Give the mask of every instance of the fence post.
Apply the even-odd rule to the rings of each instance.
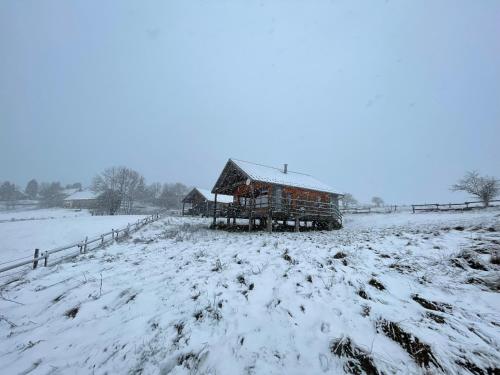
[[[47,267],[48,265],[48,260],[49,254],[47,250],[44,254],[44,266]]]
[[[105,244],[104,243],[104,235],[101,235],[101,245]]]
[[[38,260],[35,260],[38,258],[39,254],[39,249],[35,249],[34,254],[34,259],[35,259],[33,263],[33,269],[36,269],[38,265]]]
[[[415,207],[413,204],[412,207],[413,213],[415,213]]]
[[[112,240],[115,240],[114,229],[111,230]]]
[[[86,253],[87,249],[87,246],[88,236],[86,236],[83,248],[83,253]]]

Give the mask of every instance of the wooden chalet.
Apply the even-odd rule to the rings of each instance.
[[[215,205],[215,195],[208,190],[194,187],[182,200],[182,215],[188,214],[189,215],[199,215],[209,217],[213,212]],[[229,204],[233,202],[233,197],[231,196],[219,195],[217,203],[217,211],[219,214],[223,212]]]
[[[342,228],[342,216],[339,209],[339,199],[343,195],[310,175],[289,171],[286,164],[283,169],[272,167],[234,159],[229,159],[212,190],[215,202],[217,202],[221,194],[233,196],[233,202],[225,213],[228,225],[235,225],[237,218],[248,219],[249,231],[257,225],[270,231],[281,221],[284,228],[288,226],[289,221],[294,221],[295,230],[315,228],[320,229],[329,229]],[[216,217],[221,216],[214,207],[213,214],[213,225],[216,226]]]

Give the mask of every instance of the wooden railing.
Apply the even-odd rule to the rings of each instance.
[[[427,212],[432,211],[464,211],[474,209],[478,209],[485,208],[484,202],[480,201],[470,201],[472,202],[457,203],[437,204],[439,203],[431,204],[415,204],[411,205],[413,214],[419,211]],[[500,200],[491,200],[489,206],[491,207],[500,206],[494,203],[500,203]]]
[[[378,207],[374,206],[362,207],[350,207],[342,208],[341,211],[344,214],[357,214],[380,213],[389,213],[398,212],[398,206],[396,205],[385,205]]]
[[[57,258],[52,264],[58,263],[64,260],[86,253],[86,252],[103,246],[120,238],[126,237],[131,233],[136,231],[148,224],[158,220],[161,216],[157,213],[146,217],[133,223],[129,223],[126,227],[119,229],[113,229],[109,232],[102,234],[90,239],[87,237],[83,240],[53,249],[40,252],[38,248],[34,250],[34,255],[7,261],[0,263],[0,273],[2,273],[31,264],[33,269],[36,269],[42,260],[44,266],[48,266],[50,260],[54,254],[59,254],[65,252],[62,256]]]
[[[233,216],[234,215],[238,216],[241,215],[249,216],[259,210],[270,210],[274,213],[281,213],[291,217],[296,217],[300,218],[307,217],[317,217],[321,219],[329,218],[333,218],[341,223],[342,221],[342,214],[337,205],[330,203],[306,200],[304,199],[290,199],[284,198],[278,203],[277,203],[271,199],[267,201],[258,201],[246,205],[232,204],[227,207],[221,208],[217,208],[216,213],[217,217]]]

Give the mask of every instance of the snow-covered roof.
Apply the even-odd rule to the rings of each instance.
[[[62,190],[62,194],[66,196],[69,196],[75,193],[80,191],[80,189],[76,188],[67,188]]]
[[[97,195],[93,192],[89,190],[81,190],[83,191],[78,191],[72,194],[63,200],[66,200],[64,201],[77,200],[85,200],[96,199],[97,197]]]
[[[207,201],[209,201],[213,202],[215,199],[215,194],[212,194],[209,189],[196,188],[196,190],[200,192],[204,197]],[[217,194],[217,202],[220,203],[232,203],[233,201],[233,196]]]
[[[234,163],[252,180],[256,181],[301,188],[311,190],[331,193],[336,194],[342,194],[342,193],[323,183],[312,176],[298,172],[288,171],[284,173],[283,169],[279,168],[262,165],[245,161],[234,159],[229,159]]]

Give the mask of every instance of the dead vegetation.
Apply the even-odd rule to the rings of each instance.
[[[439,324],[444,324],[445,322],[445,318],[440,315],[431,312],[427,312],[426,314],[427,318],[428,318],[434,321]]]
[[[470,361],[467,359],[461,359],[454,362],[458,365],[469,372],[475,375],[496,375],[500,374],[500,368],[496,367],[495,368],[491,367],[485,368],[486,369],[481,368],[474,363]]]
[[[75,318],[79,311],[79,306],[76,306],[66,311],[64,315],[69,318]]]
[[[283,259],[291,264],[297,264],[297,262],[289,255],[288,250],[289,249],[285,249],[285,251],[282,255],[282,257]]]
[[[377,322],[377,331],[381,331],[388,337],[399,344],[415,361],[419,366],[428,368],[432,364],[437,368],[443,370],[442,366],[439,363],[433,353],[429,345],[421,342],[417,337],[403,330],[397,323],[388,321],[382,319]]]
[[[379,372],[374,364],[371,356],[365,351],[353,343],[349,337],[344,337],[331,342],[330,349],[331,353],[339,357],[347,359],[344,368],[345,371],[351,374],[359,375],[363,374],[372,375],[378,375]]]
[[[426,309],[435,311],[444,312],[451,310],[451,306],[448,304],[432,301],[427,300],[421,297],[417,294],[413,295],[412,294],[412,299]]]
[[[466,250],[461,252],[451,259],[451,264],[458,268],[465,269],[469,267],[476,270],[487,271],[488,269],[481,263],[477,257],[471,250]]]
[[[363,289],[359,289],[358,291],[358,295],[362,298],[368,300],[370,299],[367,294],[365,290]]]
[[[371,280],[370,278],[369,285],[370,285],[374,287],[379,290],[385,290],[385,286],[380,282],[374,278],[372,278]]]

